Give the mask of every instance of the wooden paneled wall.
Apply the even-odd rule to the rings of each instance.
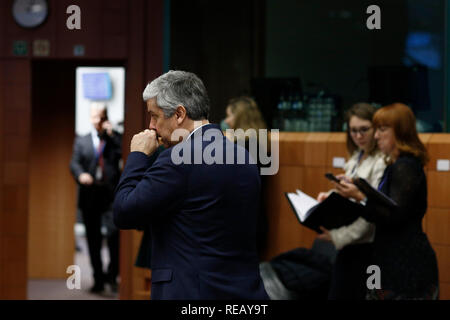
[[[333,157],[339,157],[348,158],[345,141],[345,133],[299,133],[281,132],[280,136],[279,153],[280,166],[279,171],[276,175],[268,177],[267,184],[266,207],[269,223],[269,229],[266,258],[268,260],[284,252],[299,247],[310,247],[316,237],[316,233],[300,225],[285,197],[283,192],[293,192],[298,188],[314,197],[320,192],[331,189],[331,184],[324,177],[325,172],[342,173],[342,169],[333,168]],[[438,257],[441,294],[440,299],[450,299],[450,198],[448,192],[450,188],[450,172],[437,172],[436,167],[436,159],[450,159],[450,134],[422,134],[419,136],[430,152],[431,160],[426,169],[428,180],[428,211],[423,222],[424,230],[427,234]],[[138,289],[132,295],[136,298],[148,298],[149,294],[148,282],[150,277],[148,271],[142,270],[135,273],[136,277],[133,281]]]
[[[28,45],[28,53],[25,58],[34,58],[33,53],[33,41],[38,39],[50,41],[50,55],[44,58],[70,59],[74,58],[74,45],[85,45],[85,56],[75,58],[82,60],[87,59],[112,59],[127,58],[129,53],[128,47],[129,29],[129,1],[123,0],[96,1],[84,0],[48,0],[49,16],[44,24],[35,29],[23,29],[15,23],[11,13],[13,0],[3,0],[0,5],[1,14],[0,30],[3,26],[3,34],[0,47],[0,57],[13,57],[13,43],[18,40],[26,41]],[[81,10],[81,30],[69,30],[66,26],[66,21],[69,16],[66,12],[67,7],[71,5],[78,5]]]
[[[28,196],[29,192],[28,184],[30,132],[31,104],[31,77],[30,62],[26,59],[0,59],[0,299],[26,299],[27,269]]]
[[[450,192],[450,172],[437,171],[436,164],[438,159],[450,159],[450,134],[432,134],[429,139],[427,146],[430,153],[430,161],[427,167],[428,191],[428,211],[426,217],[426,232],[432,245],[436,252],[438,259],[439,275],[441,294],[441,299],[446,299],[450,300]]]
[[[28,264],[28,278],[64,278],[68,277],[66,270],[68,266],[74,264],[74,225],[76,218],[76,185],[69,171],[69,167],[72,151],[72,144],[75,134],[75,66],[69,63],[59,62],[41,61],[33,64],[32,112],[30,147],[29,184]],[[52,79],[52,86],[48,85],[47,79]],[[66,107],[61,108],[62,102]]]
[[[141,95],[146,83],[162,73],[163,21],[163,0],[116,0],[102,1],[80,0],[48,0],[50,15],[44,25],[34,29],[22,29],[14,22],[11,13],[13,0],[0,1],[0,287],[0,299],[26,299],[27,269],[32,276],[63,277],[67,262],[74,253],[74,247],[72,231],[76,208],[68,208],[73,205],[74,191],[73,179],[68,176],[67,156],[71,150],[63,147],[58,154],[60,171],[67,169],[66,173],[53,177],[54,181],[66,185],[60,190],[67,201],[62,204],[62,199],[52,197],[43,190],[36,189],[30,190],[30,181],[38,181],[45,172],[33,171],[30,177],[30,136],[32,105],[31,96],[32,88],[31,69],[32,61],[38,59],[63,61],[69,59],[83,65],[83,61],[97,61],[104,65],[109,61],[124,61],[126,68],[124,159],[128,155],[131,136],[146,127],[146,114]],[[134,231],[121,232],[121,255],[130,259],[121,260],[121,270],[122,284],[120,288],[120,298],[132,298],[131,293],[134,286],[131,280],[135,272],[140,272],[134,266],[131,257],[133,250],[139,243],[139,233]],[[67,30],[66,25],[66,8],[73,3],[81,8],[81,30]],[[33,53],[33,41],[39,39],[50,40],[50,54],[46,57],[36,57]],[[13,56],[13,43],[18,40],[27,41],[28,53],[22,57]],[[41,152],[32,162],[38,166],[50,155],[45,153],[46,148],[37,146],[32,152]],[[28,265],[27,243],[32,240],[33,251],[28,253],[33,261],[40,259],[42,263]],[[74,57],[74,45],[85,45],[85,54],[81,57]],[[55,261],[65,261],[56,264],[59,271],[49,276],[47,265]],[[58,214],[58,210],[72,210],[72,219],[63,219]],[[33,232],[28,240],[28,220],[39,233]],[[50,217],[56,218],[54,224],[40,223]],[[29,220],[29,208],[33,204],[33,217]],[[44,85],[51,86],[52,79],[44,79]],[[68,114],[74,113],[73,109],[66,109]],[[69,106],[61,104],[62,111]],[[72,141],[68,141],[69,149]],[[46,235],[45,239],[38,239]]]

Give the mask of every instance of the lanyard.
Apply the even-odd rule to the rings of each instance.
[[[382,191],[381,190],[385,183],[387,179],[387,174],[385,174],[383,178],[378,187],[378,191]]]
[[[357,162],[353,168],[351,174],[352,176],[356,170],[356,169],[359,165],[361,161],[362,157],[364,153],[364,150],[361,150],[359,154]]]

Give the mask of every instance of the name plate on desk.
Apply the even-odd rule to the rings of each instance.
[[[345,158],[341,157],[333,157],[333,162],[332,164],[333,168],[343,168],[345,164]]]
[[[450,171],[450,160],[446,159],[438,159],[436,165],[437,171]]]

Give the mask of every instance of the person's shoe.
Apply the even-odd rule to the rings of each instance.
[[[107,276],[106,276],[105,280],[105,284],[108,285],[112,293],[114,293],[114,294],[118,292],[118,284],[116,278],[117,277]]]
[[[93,287],[90,290],[91,293],[102,293],[104,290],[104,284],[102,283],[95,283]]]
[[[118,294],[118,286],[117,282],[111,282],[109,283],[108,283],[110,287],[112,293],[116,294],[117,292]]]
[[[105,276],[104,281],[106,285],[108,285],[112,293],[117,293],[118,291],[118,286],[117,279],[116,281],[117,276],[114,276],[109,273],[108,272]]]

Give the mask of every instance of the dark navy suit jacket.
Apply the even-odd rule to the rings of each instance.
[[[225,138],[217,125],[208,124],[200,128],[189,138],[175,146],[163,151],[151,166],[149,157],[139,151],[130,153],[116,192],[114,204],[114,216],[116,225],[122,229],[144,228],[150,224],[152,236],[152,299],[254,299],[259,300],[268,299],[259,272],[259,266],[256,250],[256,230],[260,191],[260,180],[257,164],[249,164],[249,155],[246,150]],[[233,151],[232,159],[236,163],[238,151],[245,155],[246,164],[207,164],[202,160],[200,164],[194,164],[195,157],[203,153],[213,155],[225,162],[227,153],[230,156]],[[180,164],[173,160],[172,154],[184,155],[190,151],[191,164],[185,162]]]
[[[121,145],[122,135],[115,131],[112,137],[105,134],[104,137],[106,143],[103,152],[105,176],[105,180],[102,187],[102,192],[100,193],[98,188],[91,186],[79,185],[78,178],[80,174],[85,172],[90,174],[94,178],[98,159],[96,158],[94,146],[92,139],[92,133],[82,136],[75,137],[72,157],[70,165],[70,169],[73,176],[79,187],[78,194],[78,207],[82,210],[91,210],[96,207],[106,211],[113,201],[114,191],[120,178],[120,171],[119,162],[121,158]]]

